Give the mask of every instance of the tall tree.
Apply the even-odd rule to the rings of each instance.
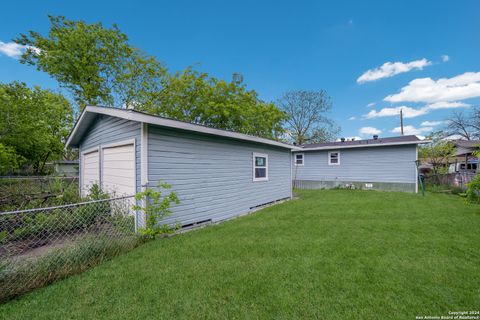
[[[289,91],[283,94],[281,98],[277,100],[277,104],[280,108],[286,114],[287,118],[285,122],[285,129],[290,140],[300,145],[307,143],[316,143],[334,140],[338,135],[340,131],[340,127],[332,120],[326,116],[326,113],[331,110],[332,106],[331,98],[327,94],[325,90],[313,91],[297,90],[299,91]]]
[[[278,138],[282,132],[282,122],[286,117],[274,104],[261,101],[254,90],[247,90],[244,84],[239,80],[228,82],[211,77],[206,73],[202,73],[187,67],[185,71],[170,75],[164,79],[162,88],[156,96],[157,103],[149,105],[139,105],[137,109],[151,113],[184,121],[204,125],[215,128],[229,130],[269,138]]]
[[[27,34],[21,34],[15,41],[20,44],[24,45],[28,48],[22,56],[21,62],[35,66],[39,70],[46,72],[72,93],[77,104],[82,108],[86,105],[115,105],[119,106],[144,100],[143,95],[156,88],[156,84],[160,82],[159,77],[165,73],[164,68],[152,58],[145,55],[128,43],[128,37],[115,25],[111,28],[106,28],[100,23],[89,24],[83,21],[76,21],[68,20],[61,16],[49,16],[51,25],[48,35],[44,36],[37,32],[31,31]]]
[[[70,103],[63,96],[48,90],[43,90],[38,87],[30,89],[24,83],[14,82],[9,84],[0,84],[0,142],[4,147],[3,153],[12,156],[12,152],[24,160],[25,164],[30,165],[35,173],[42,173],[46,162],[50,160],[61,158],[64,150],[64,142],[69,132],[73,122],[73,112]]]
[[[449,117],[446,121],[446,134],[450,136],[456,135],[466,140],[480,139],[480,108],[474,108],[468,115],[462,111],[454,111]]]
[[[241,76],[237,74],[232,82],[220,80],[190,68],[174,74],[169,74],[166,68],[154,58],[129,45],[127,36],[120,31],[117,26],[106,28],[101,23],[89,24],[83,21],[73,21],[60,17],[50,16],[51,27],[47,37],[31,30],[27,35],[22,34],[15,40],[28,48],[20,60],[48,73],[72,93],[77,104],[81,108],[88,104],[127,107],[184,121],[271,138],[277,138],[282,132],[281,124],[285,117],[274,104],[261,101],[255,91],[246,89]]]
[[[450,141],[444,139],[445,133],[441,131],[432,132],[427,138],[433,142],[426,145],[420,146],[419,151],[419,158],[428,163],[432,165],[432,167],[434,174],[444,173],[448,172],[449,159],[454,156],[455,152],[455,145]]]

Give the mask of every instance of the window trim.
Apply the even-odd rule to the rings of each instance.
[[[341,161],[341,155],[340,151],[329,151],[328,154],[328,165],[332,165],[332,166],[336,165],[340,165]],[[336,163],[332,163],[331,160],[331,154],[333,153],[337,153],[338,157],[338,162]]]
[[[294,165],[297,166],[304,166],[305,162],[305,153],[294,153]],[[297,164],[297,155],[301,155],[302,157],[302,164]]]
[[[252,156],[253,178],[254,183],[255,182],[264,181],[268,181],[269,176],[268,172],[269,164],[268,158],[268,154],[259,153],[255,153],[255,151]],[[266,169],[266,173],[265,177],[257,178],[256,179],[255,172],[256,167],[257,169],[256,162],[256,157],[261,157],[265,158],[266,162],[265,169]],[[257,167],[260,168],[264,168],[262,167]]]

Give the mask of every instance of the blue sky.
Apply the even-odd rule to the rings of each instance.
[[[216,77],[229,80],[234,72],[242,73],[248,87],[257,91],[263,100],[272,101],[289,89],[327,90],[333,101],[333,109],[330,116],[342,126],[342,136],[369,137],[375,132],[383,136],[397,135],[399,123],[398,111],[401,106],[405,114],[406,132],[421,135],[441,126],[441,122],[454,110],[466,110],[480,103],[480,1],[350,1],[168,1],[49,1],[6,2],[2,4],[2,17],[0,24],[0,82],[20,81],[48,88],[58,88],[58,84],[46,75],[29,66],[21,65],[13,56],[9,42],[20,33],[35,30],[45,34],[48,30],[47,14],[63,15],[70,19],[81,19],[90,22],[101,22],[107,26],[117,23],[122,31],[129,36],[131,44],[156,57],[173,71],[194,65]]]

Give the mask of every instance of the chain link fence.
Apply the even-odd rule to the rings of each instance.
[[[0,213],[0,302],[67,276],[87,269],[119,254],[132,249],[138,245],[140,240],[136,233],[136,224],[135,213],[132,209],[134,202],[134,195],[109,199],[98,200],[66,205]]]
[[[0,212],[14,210],[19,210],[60,205],[71,203],[80,202],[78,187],[78,177],[48,176],[0,176]]]

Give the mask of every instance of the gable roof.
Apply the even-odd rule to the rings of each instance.
[[[180,121],[152,115],[129,109],[124,109],[108,107],[87,106],[81,114],[67,140],[66,147],[78,147],[79,143],[91,124],[98,115],[105,115],[133,121],[151,124],[174,129],[199,133],[209,135],[222,137],[280,147],[288,149],[299,149],[298,147],[288,144],[268,139],[226,130],[216,129],[200,125]]]
[[[306,144],[301,146],[302,150],[306,151],[315,150],[320,150],[343,149],[350,148],[369,147],[392,146],[401,145],[422,144],[431,142],[426,140],[420,140],[417,136],[413,135],[408,135],[406,136],[389,137],[383,138],[348,141],[340,142],[342,141],[324,143]]]
[[[470,148],[476,148],[480,146],[480,140],[462,140],[458,139],[460,140],[455,140],[454,142],[457,147]]]

